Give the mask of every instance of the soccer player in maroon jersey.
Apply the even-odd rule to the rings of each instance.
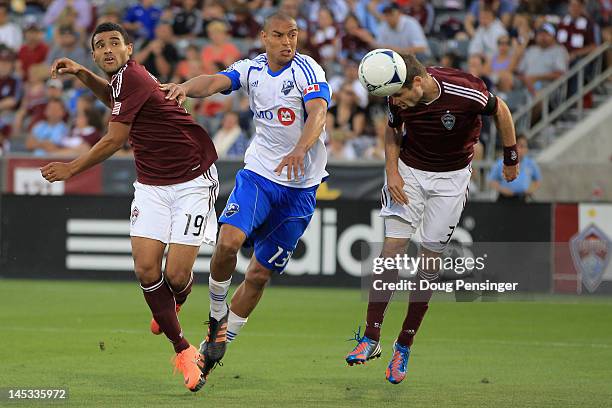
[[[190,292],[193,278],[192,269],[201,243],[215,244],[217,225],[214,205],[218,190],[217,172],[214,163],[218,156],[206,131],[199,126],[187,112],[174,101],[167,100],[156,79],[142,66],[130,59],[134,48],[124,28],[114,23],[103,23],[96,28],[91,41],[93,58],[98,66],[107,74],[108,80],[98,76],[72,60],[65,58],[57,59],[52,66],[52,78],[59,74],[73,74],[112,110],[107,134],[86,153],[68,163],[53,162],[41,168],[42,175],[50,182],[65,180],[107,159],[128,141],[133,148],[137,173],[134,198],[131,208],[130,233],[135,272],[153,316],[150,329],[156,334],[164,333],[173,345],[176,354],[175,367],[183,373],[185,386],[192,391],[200,390],[206,380],[202,372],[204,361],[199,351],[184,338],[177,316],[178,311]],[[168,246],[165,269],[162,274],[161,266],[166,246]]]
[[[515,134],[511,113],[504,101],[490,93],[481,79],[456,69],[435,67],[424,68],[413,55],[404,59],[407,67],[407,76],[402,89],[388,99],[389,117],[389,130],[385,138],[386,182],[382,190],[382,206],[381,215],[384,219],[385,235],[381,257],[390,258],[405,254],[410,239],[419,227],[421,239],[419,257],[425,260],[436,260],[446,247],[458,223],[467,199],[474,147],[478,141],[482,125],[480,115],[492,115],[504,146],[503,176],[510,182],[518,175],[518,159]],[[415,335],[427,310],[432,291],[427,289],[419,290],[421,281],[436,282],[439,276],[434,262],[421,262],[416,273],[418,289],[411,292],[407,314],[394,346],[391,360],[386,371],[386,379],[395,385],[405,378],[410,350]],[[355,336],[359,344],[345,357],[348,365],[361,364],[381,355],[380,332],[385,312],[393,292],[389,290],[377,291],[371,287],[364,337]],[[396,281],[398,270],[387,270],[382,277],[384,282]]]

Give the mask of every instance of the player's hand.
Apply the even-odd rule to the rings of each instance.
[[[61,181],[69,179],[73,174],[70,168],[70,163],[53,162],[46,165],[40,169],[42,175],[47,181],[51,182],[57,181]]]
[[[182,105],[187,98],[187,94],[185,89],[183,85],[179,84],[171,83],[167,83],[165,84],[160,84],[159,87],[162,91],[166,92],[166,96],[165,99],[170,100],[176,100],[179,105]]]
[[[403,179],[397,170],[396,172],[387,173],[387,190],[390,192],[392,200],[401,205],[407,205],[409,202],[407,195],[403,189],[405,184]]]
[[[306,152],[304,148],[296,146],[287,156],[285,156],[281,162],[274,171],[276,174],[280,176],[286,166],[287,168],[287,180],[291,181],[294,175],[295,181],[299,181],[300,171],[303,178],[305,174],[305,170],[304,159]]]
[[[504,179],[508,182],[515,180],[518,176],[519,172],[519,164],[515,164],[517,165],[511,166],[504,165],[503,168],[503,175]]]
[[[51,67],[51,78],[56,79],[58,74],[60,75],[68,74],[77,75],[83,68],[83,66],[68,58],[59,58],[54,61]]]

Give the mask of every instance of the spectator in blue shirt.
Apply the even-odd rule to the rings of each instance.
[[[527,138],[522,134],[517,137],[517,150],[520,162],[520,169],[519,176],[511,182],[505,181],[502,175],[503,159],[500,159],[492,168],[488,176],[488,181],[491,188],[499,193],[498,201],[505,201],[509,200],[525,202],[527,197],[530,197],[540,186],[541,175],[539,167],[534,160],[527,156],[528,150]]]
[[[162,10],[154,5],[155,1],[153,0],[140,0],[138,3],[128,8],[124,20],[124,26],[134,38],[132,39],[137,39],[144,38],[150,40],[155,38],[155,29],[161,17]]]
[[[53,98],[48,101],[45,110],[45,120],[40,121],[33,127],[31,132],[26,141],[26,148],[31,151],[37,156],[42,156],[53,153],[62,147],[62,141],[69,133],[69,127],[64,121],[66,109],[61,99],[57,98]]]

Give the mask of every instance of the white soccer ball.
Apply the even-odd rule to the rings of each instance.
[[[389,96],[400,90],[406,78],[406,66],[402,57],[397,53],[389,49],[376,49],[365,55],[361,61],[358,70],[360,82],[369,93],[375,96]]]

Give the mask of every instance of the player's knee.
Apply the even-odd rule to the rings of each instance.
[[[160,265],[155,262],[144,260],[135,262],[134,270],[136,275],[141,284],[146,285],[152,284],[158,282],[161,276],[161,272]]]
[[[164,274],[167,281],[173,290],[185,287],[188,283],[191,277],[191,268],[184,266],[175,266],[171,267],[167,267]]]
[[[386,238],[383,245],[382,254],[381,254],[383,258],[394,257],[399,254],[403,254],[406,252],[409,240],[408,238]]]
[[[237,237],[231,236],[223,236],[217,243],[215,249],[215,255],[223,257],[231,257],[236,256],[242,245],[242,240]]]
[[[271,277],[271,272],[263,267],[255,267],[249,269],[245,277],[246,282],[251,285],[258,289],[262,290],[269,281]]]

